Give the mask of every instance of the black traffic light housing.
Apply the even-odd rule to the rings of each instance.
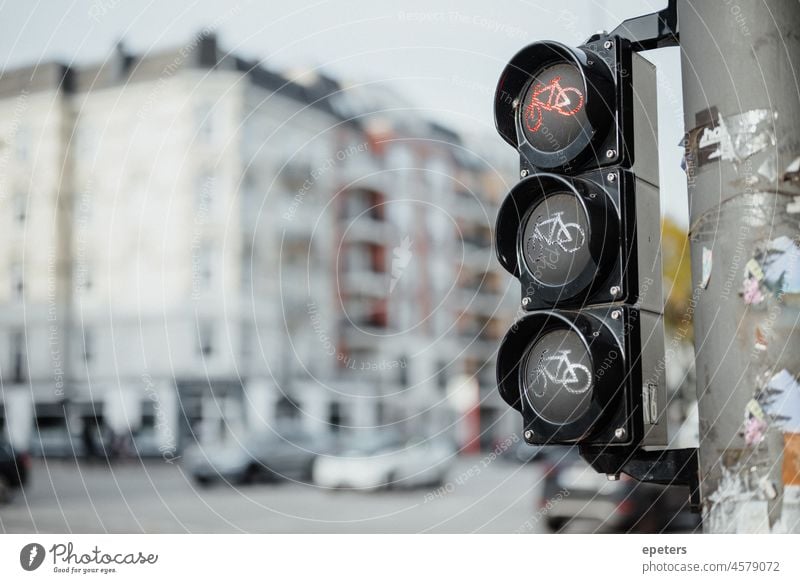
[[[538,444],[578,444],[585,449],[608,447],[620,451],[632,451],[643,445],[663,447],[667,442],[663,336],[656,114],[656,80],[654,67],[632,50],[631,43],[619,36],[605,36],[574,49],[551,41],[535,43],[516,54],[499,80],[495,103],[495,119],[499,133],[519,151],[521,181],[512,188],[498,210],[495,238],[498,261],[521,282],[522,307],[525,313],[503,340],[497,359],[498,384],[502,398],[522,413],[526,442]]]
[[[632,142],[633,121],[631,104],[633,94],[630,81],[631,57],[630,43],[622,38],[604,37],[576,48],[569,47],[557,42],[538,42],[525,47],[511,59],[501,75],[494,98],[496,128],[504,139],[520,152],[523,171],[550,170],[571,174],[602,166],[631,166],[634,152],[625,147]]]
[[[522,414],[526,442],[542,445],[565,444],[618,448],[631,448],[641,443],[651,423],[660,413],[655,390],[640,390],[641,387],[654,386],[658,378],[645,378],[645,372],[655,367],[663,354],[663,335],[659,340],[659,317],[627,305],[607,305],[581,310],[536,311],[522,317],[507,334],[499,348],[497,373],[499,391],[503,400]]]
[[[658,155],[655,70],[637,51],[678,45],[676,1],[671,0],[663,11],[626,20],[610,34],[598,34],[576,49],[554,42],[536,42],[516,54],[502,72],[495,96],[495,124],[500,135],[519,152],[521,182],[510,191],[498,213],[496,239],[498,260],[522,285],[522,306],[526,311],[503,339],[497,358],[497,377],[500,396],[522,414],[525,440],[537,444],[578,444],[581,455],[596,470],[616,477],[623,472],[642,482],[689,485],[693,509],[700,507],[696,449],[667,450],[666,400],[658,179]]]
[[[578,308],[582,306],[620,301],[635,303],[648,291],[640,287],[639,259],[652,262],[659,250],[645,240],[640,249],[637,238],[636,179],[631,172],[616,167],[587,173],[577,177],[569,177],[552,174],[533,174],[513,187],[499,209],[496,225],[496,254],[501,265],[521,282],[523,307],[532,310],[555,306]],[[648,228],[659,228],[658,222],[649,221]]]

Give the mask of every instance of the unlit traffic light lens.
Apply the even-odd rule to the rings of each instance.
[[[561,425],[573,422],[585,415],[591,404],[593,379],[591,357],[580,336],[572,330],[558,329],[545,334],[530,348],[524,367],[520,370],[523,376],[521,380],[525,396],[533,410],[543,419],[554,424]]]
[[[543,199],[541,203],[534,207],[528,216],[522,235],[522,254],[529,270],[535,279],[547,285],[556,286],[568,284],[588,269],[594,268],[588,240],[589,232],[589,222],[583,207],[577,197],[570,193],[559,193]]]

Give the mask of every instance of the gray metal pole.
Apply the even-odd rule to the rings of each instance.
[[[690,212],[694,326],[700,423],[701,490],[705,532],[800,532],[800,385],[796,384],[800,367],[800,217],[800,173],[800,4],[795,0],[726,0],[718,2],[679,0],[679,13]]]

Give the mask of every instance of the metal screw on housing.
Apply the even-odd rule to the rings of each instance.
[[[608,149],[606,152],[606,157],[610,159],[615,157],[616,155],[616,151],[613,149]]]
[[[621,290],[622,289],[618,286],[612,286],[609,291],[612,296],[617,296],[620,294]]]
[[[610,41],[605,41],[604,45],[602,46],[606,49],[610,49],[613,47],[613,43]]]
[[[612,319],[617,320],[621,317],[622,314],[620,310],[614,310],[611,314]]]
[[[527,169],[524,169],[520,171],[520,176],[523,178],[527,176],[528,176],[529,172]]]
[[[614,182],[616,181],[616,174],[614,173],[608,173],[606,178],[607,178],[608,181],[613,183]],[[610,149],[609,152],[612,152]]]
[[[533,432],[530,430],[526,430],[524,433],[524,437],[526,441],[531,441],[533,438]]]
[[[626,432],[625,428],[621,427],[620,427],[615,430],[614,435],[616,439],[621,439],[625,438],[627,432]]]
[[[522,305],[525,306],[529,305],[531,300],[530,299],[529,297],[524,297],[522,300]]]
[[[620,479],[620,475],[618,474],[606,474],[607,480],[610,481],[617,481]]]

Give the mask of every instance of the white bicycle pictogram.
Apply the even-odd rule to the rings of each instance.
[[[532,246],[532,240],[538,240],[542,241],[549,246],[558,245],[565,253],[574,253],[580,249],[585,243],[585,234],[579,223],[565,223],[562,218],[563,211],[558,211],[551,218],[538,222],[535,226],[533,235],[529,240],[529,245]]]
[[[579,363],[572,363],[569,358],[571,350],[562,349],[550,356],[543,358],[537,367],[531,374],[531,384],[535,384],[541,379],[543,380],[541,393],[532,390],[537,397],[543,397],[547,389],[548,381],[562,386],[567,392],[575,394],[583,394],[590,388],[591,374],[587,367]]]

